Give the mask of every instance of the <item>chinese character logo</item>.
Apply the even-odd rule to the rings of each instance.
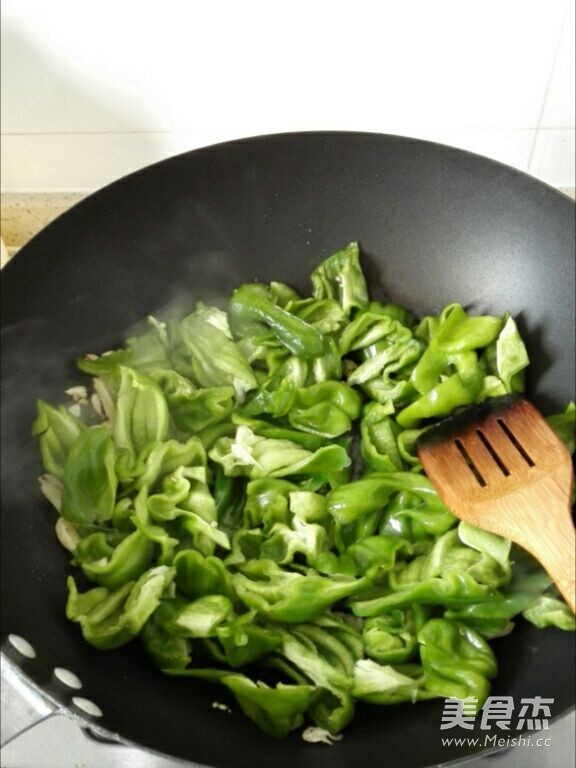
[[[521,701],[522,706],[519,713],[518,728],[522,728],[526,724],[527,730],[549,730],[549,724],[548,720],[551,716],[550,705],[554,703],[554,698],[544,698],[537,696],[533,698],[523,698]],[[543,716],[539,717],[540,713]]]
[[[459,726],[466,729],[473,729],[479,700],[475,697],[468,697],[464,699],[449,698],[445,700],[441,726],[441,730],[449,729]]]
[[[480,730],[490,730],[494,727],[504,731],[509,731],[514,721],[517,730],[524,729],[531,731],[548,730],[551,713],[550,705],[554,703],[554,699],[537,696],[531,698],[525,697],[521,699],[516,721],[514,718],[515,707],[513,696],[489,696],[481,710],[480,725]],[[478,708],[478,700],[474,697],[468,697],[463,699],[449,698],[445,700],[440,729],[444,730],[456,727],[473,730],[479,713]]]
[[[482,710],[480,726],[481,730],[490,730],[492,721],[496,727],[502,730],[510,730],[510,721],[511,723],[514,707],[513,697],[509,696],[504,696],[500,697],[494,696],[489,696]]]

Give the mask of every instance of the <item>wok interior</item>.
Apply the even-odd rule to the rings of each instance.
[[[255,761],[283,766],[347,766],[383,755],[394,764],[425,766],[464,756],[464,751],[441,746],[441,701],[383,708],[364,705],[338,745],[329,749],[304,743],[296,733],[283,742],[264,736],[238,712],[231,714],[210,707],[214,700],[231,703],[224,691],[195,681],[170,679],[155,670],[136,644],[103,654],[84,644],[76,627],[65,621],[65,577],[71,568],[53,533],[54,515],[41,499],[35,480],[41,469],[30,432],[37,397],[61,401],[64,388],[79,380],[71,362],[77,353],[100,352],[121,341],[124,330],[160,307],[200,300],[222,304],[234,286],[242,282],[282,280],[304,291],[314,263],[351,240],[359,239],[372,292],[412,308],[421,315],[456,300],[478,312],[511,313],[518,318],[531,355],[529,394],[543,410],[560,409],[574,396],[574,205],[555,191],[513,170],[470,154],[423,142],[366,134],[293,134],[231,143],[179,156],[129,177],[92,196],[45,230],[20,253],[2,275],[2,640],[10,633],[22,635],[36,647],[37,658],[22,665],[29,676],[65,703],[71,694],[54,682],[53,667],[68,667],[83,681],[82,693],[102,708],[101,725],[143,745],[212,766],[252,767]],[[493,643],[501,667],[492,694],[555,697],[554,715],[568,709],[574,701],[574,652],[571,634],[519,624],[514,633]]]

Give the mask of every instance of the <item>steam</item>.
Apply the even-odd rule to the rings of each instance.
[[[243,282],[268,279],[268,274],[251,274],[219,221],[209,221],[210,225],[218,234],[218,240],[227,244],[224,248],[199,251],[190,248],[190,259],[183,259],[179,253],[171,270],[171,256],[164,243],[157,243],[152,259],[166,265],[166,279],[150,285],[150,274],[158,273],[157,267],[134,272],[131,281],[121,267],[95,285],[93,266],[84,266],[88,277],[84,282],[80,269],[74,281],[75,293],[69,296],[70,282],[64,279],[63,296],[55,295],[54,286],[60,273],[56,260],[46,282],[46,298],[42,295],[36,279],[32,278],[30,293],[22,297],[20,305],[8,300],[3,313],[26,318],[3,325],[1,333],[2,349],[2,477],[4,497],[11,506],[31,505],[37,508],[41,501],[36,478],[43,472],[36,441],[31,434],[31,427],[36,415],[36,402],[40,397],[51,403],[82,408],[82,418],[90,411],[96,421],[111,417],[113,406],[108,393],[75,368],[75,358],[88,354],[100,355],[123,346],[128,338],[148,331],[150,326],[146,318],[151,315],[159,322],[180,319],[193,311],[198,301],[226,310],[232,291]],[[25,259],[20,264],[11,265],[13,269],[27,266]],[[262,269],[273,271],[273,263],[268,263]],[[6,273],[4,289],[11,284]]]

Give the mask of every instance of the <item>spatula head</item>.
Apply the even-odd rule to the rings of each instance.
[[[571,488],[572,466],[569,453],[541,414],[529,401],[519,395],[508,395],[487,400],[481,404],[462,411],[426,431],[418,441],[418,453],[424,469],[444,502],[459,518],[506,536],[507,521],[501,519],[503,514],[511,514],[533,486],[553,476],[555,484],[568,502]]]

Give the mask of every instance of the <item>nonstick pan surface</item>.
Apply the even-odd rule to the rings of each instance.
[[[223,690],[197,681],[168,678],[155,670],[135,643],[111,652],[99,652],[84,643],[77,628],[65,619],[65,578],[71,568],[53,533],[54,516],[39,495],[36,479],[41,470],[30,429],[37,397],[63,401],[63,390],[79,380],[72,365],[75,355],[112,348],[135,321],[174,301],[222,301],[239,282],[281,280],[305,290],[311,268],[322,258],[352,240],[359,239],[373,294],[406,305],[423,315],[456,300],[478,312],[503,313],[506,309],[518,317],[532,360],[529,394],[544,411],[561,410],[574,395],[574,204],[559,193],[524,174],[484,158],[444,146],[392,136],[346,133],[279,134],[227,143],[177,156],[131,175],[89,197],[37,235],[2,272],[2,648],[9,633],[21,635],[36,647],[37,658],[23,666],[27,676],[65,704],[70,696],[54,684],[53,669],[60,666],[74,671],[83,682],[82,692],[103,710],[99,725],[145,747],[207,765],[240,768],[269,765],[279,768],[334,768],[383,764],[413,768],[444,763],[478,752],[481,746],[447,747],[441,743],[441,701],[390,707],[361,706],[341,742],[331,747],[305,744],[297,733],[280,742],[261,734],[236,708],[231,715],[210,706],[214,700],[229,702]],[[553,697],[552,714],[557,717],[574,703],[574,642],[571,633],[537,629],[521,621],[513,633],[493,643],[501,667],[492,694],[520,697]]]

